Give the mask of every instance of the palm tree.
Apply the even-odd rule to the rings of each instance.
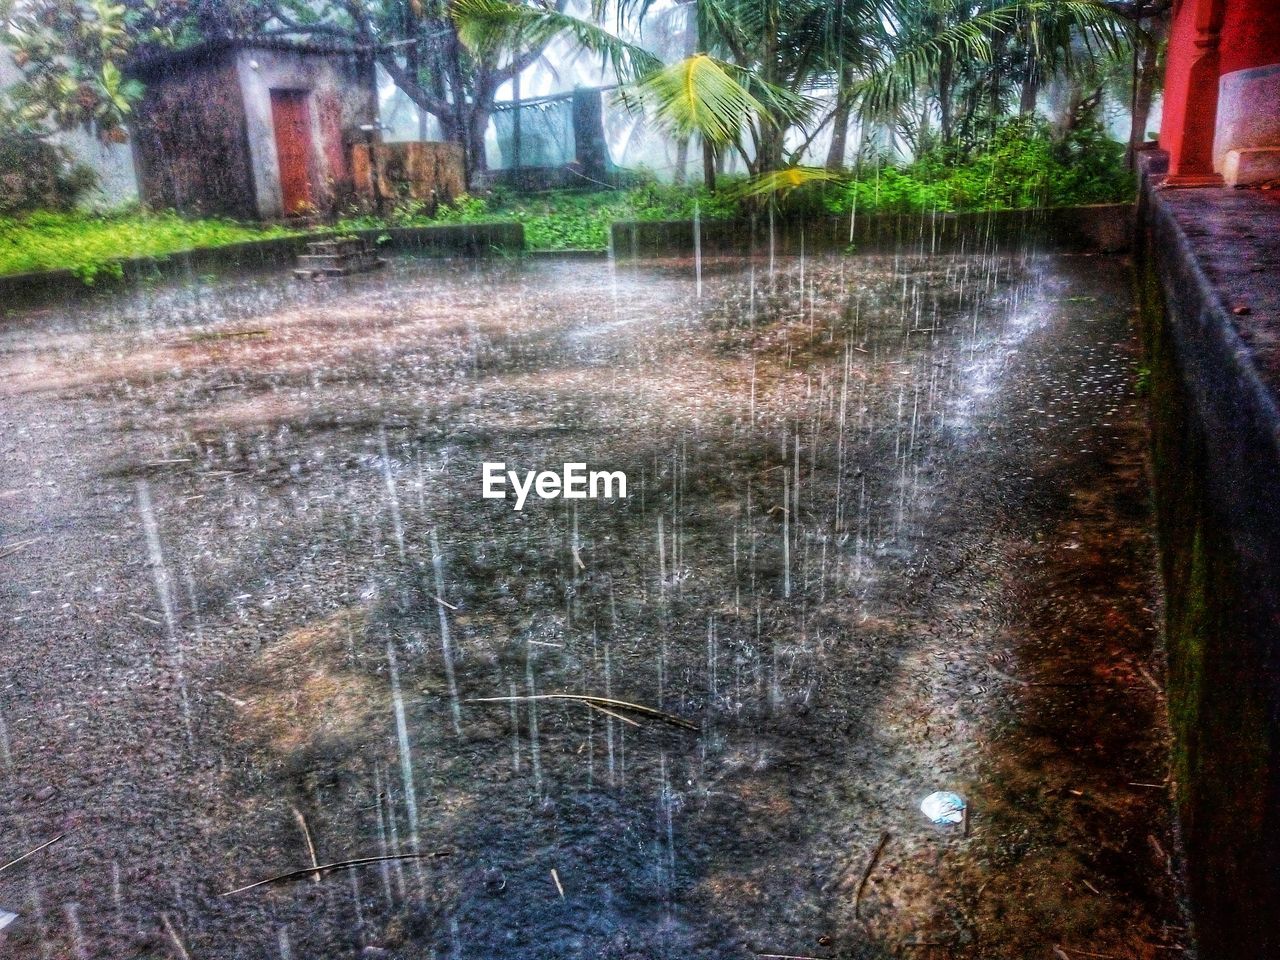
[[[704,145],[707,181],[714,180],[714,157],[735,150],[754,177],[795,165],[821,128],[834,127],[828,166],[841,166],[852,114],[893,122],[919,138],[936,112],[944,141],[950,141],[959,129],[972,130],[977,116],[1000,117],[1012,91],[1009,66],[1019,65],[1024,107],[1049,75],[1069,69],[1076,58],[1119,47],[1125,23],[1110,7],[1111,0],[777,0],[687,0],[696,29],[696,50],[667,65],[650,51],[605,28],[611,15],[617,27],[642,22],[654,0],[591,0],[586,17],[570,15],[567,0],[259,0],[270,8],[272,30],[352,36],[368,49],[412,100],[439,118],[446,137],[465,144],[469,169],[483,169],[483,139],[497,88],[532,63],[554,37],[566,37],[605,58],[624,86],[623,101],[647,110],[654,122],[681,141],[697,136]]]

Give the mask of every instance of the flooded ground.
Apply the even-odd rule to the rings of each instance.
[[[1168,797],[1153,566],[1125,270],[1112,260],[860,257],[691,263],[395,262],[380,275],[314,286],[274,277],[204,280],[76,308],[11,317],[0,330],[0,763],[0,862],[64,833],[62,840],[0,873],[0,907],[22,914],[3,945],[6,956],[56,958],[466,958],[1140,958],[1174,957],[1186,948]],[[496,501],[480,496],[484,460],[528,471],[574,462],[627,473],[627,499]],[[935,827],[918,808],[933,790],[955,790],[970,801],[965,824]],[[413,853],[405,858],[228,892],[315,863]],[[597,696],[646,705],[663,716],[544,698],[552,693]]]

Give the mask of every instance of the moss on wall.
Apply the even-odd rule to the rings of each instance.
[[[1268,824],[1273,814],[1268,771],[1272,765],[1273,723],[1264,643],[1268,617],[1250,595],[1250,579],[1232,535],[1233,512],[1222,494],[1214,440],[1203,423],[1192,372],[1183,360],[1177,326],[1199,318],[1187,315],[1189,302],[1170,303],[1157,261],[1169,248],[1157,249],[1149,233],[1144,241],[1137,274],[1142,339],[1149,379],[1152,472],[1165,597],[1165,639],[1168,661],[1168,707],[1175,740],[1171,768],[1187,857],[1188,879],[1203,957],[1262,957],[1275,955],[1275,912],[1271,895],[1276,883]]]

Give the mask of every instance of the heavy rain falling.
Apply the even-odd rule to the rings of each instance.
[[[681,958],[951,956],[1111,955],[1117,947],[1172,951],[1187,943],[1175,875],[1155,647],[1154,580],[1125,270],[1116,260],[1008,251],[628,260],[394,260],[381,272],[315,285],[263,272],[187,278],[61,309],[17,312],[0,333],[4,602],[0,744],[7,780],[0,820],[6,850],[59,841],[0,874],[0,904],[23,915],[5,948],[40,958],[184,957]],[[626,474],[626,497],[485,499],[482,465],[561,473],[566,463]],[[963,815],[932,824],[920,803],[937,790],[963,797]]]
[[[1273,0],[0,0],[0,960],[1280,960],[1280,519],[1280,5]]]

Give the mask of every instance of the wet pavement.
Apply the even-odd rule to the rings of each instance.
[[[644,263],[395,261],[381,275],[319,285],[266,276],[200,279],[70,308],[9,316],[0,332],[0,863],[63,833],[61,841],[0,873],[0,907],[22,914],[1,943],[7,956],[57,958],[582,958],[1167,957],[1187,947],[1169,805],[1153,555],[1126,269],[1110,259],[952,256],[742,260]],[[529,471],[575,462],[628,475],[627,499],[482,499],[483,461]],[[970,803],[963,825],[933,826],[918,807],[933,790],[955,790]],[[396,859],[229,892],[312,864],[410,854]],[[598,696],[648,706],[663,716],[554,698],[550,694]]]

